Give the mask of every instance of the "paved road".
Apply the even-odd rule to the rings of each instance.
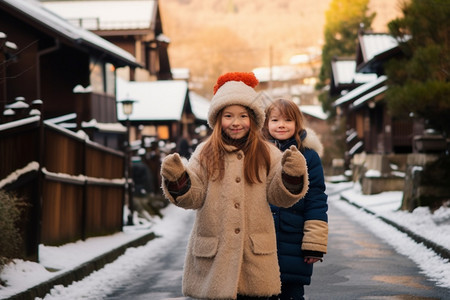
[[[406,257],[396,253],[392,247],[374,235],[364,227],[350,219],[347,215],[334,206],[330,200],[329,217],[329,251],[323,263],[316,263],[311,285],[305,288],[306,299],[313,300],[323,300],[327,299],[337,300],[362,299],[366,300],[385,299],[403,300],[410,299],[418,300],[423,299],[450,299],[450,290],[435,286],[434,282],[429,281],[420,271],[416,264]]]
[[[180,238],[176,244],[172,244],[170,248],[165,252],[157,256],[150,264],[142,266],[141,270],[135,273],[135,278],[127,281],[126,285],[119,287],[105,299],[124,300],[162,300],[175,299],[179,300],[190,299],[182,296],[181,287],[182,276],[186,245],[194,220],[194,213],[183,228],[183,231],[179,233]]]
[[[358,299],[371,300],[386,299],[401,300],[412,299],[416,300],[425,299],[450,299],[450,290],[438,287],[421,274],[417,266],[408,258],[396,253],[394,249],[362,226],[354,221],[333,205],[333,201],[339,201],[336,194],[330,196],[329,223],[330,230],[329,237],[329,251],[323,263],[316,263],[312,284],[306,288],[306,300],[336,300],[343,299],[347,300]],[[158,257],[149,265],[143,266],[133,279],[133,283],[118,287],[107,299],[127,299],[166,300],[171,299],[184,300],[191,299],[181,296],[181,285],[182,267],[187,240],[193,219],[186,225],[177,244],[171,247],[164,256]]]

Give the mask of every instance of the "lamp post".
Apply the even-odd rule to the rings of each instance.
[[[131,177],[131,169],[130,162],[131,164],[130,145],[130,120],[129,118],[133,111],[133,104],[137,101],[129,99],[120,101],[122,104],[123,113],[126,117],[126,126],[127,130],[125,148],[125,170],[126,188],[126,192],[128,200],[129,215],[128,216],[127,225],[134,225],[133,222],[134,205],[133,202],[133,195],[129,180]]]

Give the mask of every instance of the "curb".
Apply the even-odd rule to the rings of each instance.
[[[81,280],[89,275],[93,272],[102,268],[107,264],[112,262],[126,252],[127,248],[143,246],[144,245],[151,240],[158,237],[152,232],[149,233],[112,250],[93,259],[75,268],[44,282],[8,298],[12,300],[25,300],[34,299],[38,297],[42,298],[51,291],[54,286],[59,285],[68,286],[73,282]]]
[[[433,242],[415,233],[401,225],[398,224],[393,221],[378,215],[374,212],[370,210],[351,201],[344,196],[340,195],[340,199],[358,208],[363,210],[367,213],[373,215],[384,222],[394,227],[401,232],[406,234],[417,243],[421,243],[428,248],[432,250],[437,254],[443,258],[450,260],[450,250],[445,248],[444,247]]]

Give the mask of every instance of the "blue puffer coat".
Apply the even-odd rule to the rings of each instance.
[[[304,255],[321,256],[326,253],[327,249],[328,228],[327,209],[328,211],[327,198],[325,191],[325,187],[323,169],[319,154],[322,150],[322,146],[318,138],[312,130],[308,129],[301,134],[303,149],[301,149],[307,163],[309,179],[309,188],[306,196],[290,208],[281,208],[271,205],[271,209],[274,217],[276,231],[279,262],[282,282],[297,283],[303,285],[309,285],[311,281],[311,277],[313,270],[313,264],[308,264],[304,262]],[[283,141],[274,141],[281,151],[288,149],[292,145],[298,145],[294,139]]]

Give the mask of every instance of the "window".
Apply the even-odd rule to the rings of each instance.
[[[116,77],[115,66],[110,63],[105,63],[102,61],[97,61],[91,58],[90,67],[91,72],[90,75],[90,81],[93,92],[104,94],[105,93],[114,96],[115,94],[115,85]]]
[[[105,66],[105,75],[106,93],[113,96],[115,95],[115,86],[116,78],[115,67],[114,65],[110,63],[106,63]]]
[[[104,93],[105,89],[104,88],[104,83],[103,64],[99,61],[95,61],[95,60],[91,58],[90,65],[90,81],[92,89],[93,92],[100,93]]]

